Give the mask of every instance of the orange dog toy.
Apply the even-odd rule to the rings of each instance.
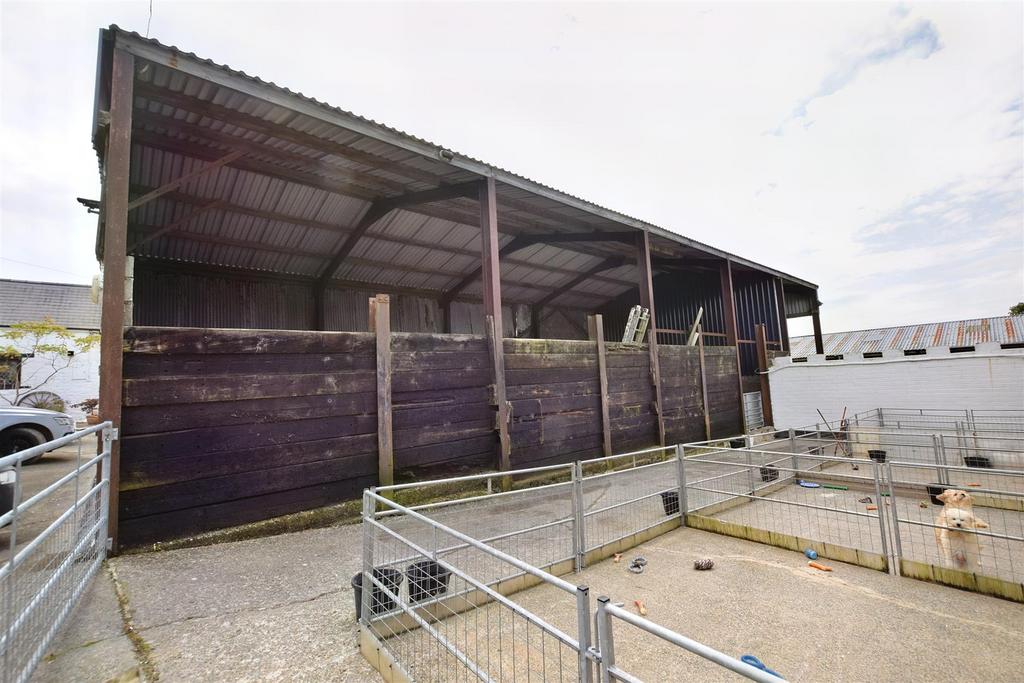
[[[641,600],[635,600],[634,603],[640,615],[645,616],[647,615],[647,610],[644,604]]]
[[[866,509],[870,511],[872,510],[876,510],[878,509],[876,505],[868,505],[867,504]]]
[[[830,572],[834,570],[831,567],[812,561],[807,564],[811,567],[823,571]]]

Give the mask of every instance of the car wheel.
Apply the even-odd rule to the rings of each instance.
[[[33,428],[22,427],[7,430],[0,435],[0,455],[9,455],[36,446],[46,443],[46,436]],[[42,454],[23,461],[23,464],[32,464],[42,458]]]

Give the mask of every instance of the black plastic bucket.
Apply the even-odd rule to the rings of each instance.
[[[777,467],[772,465],[767,465],[760,468],[760,477],[763,482],[769,482],[778,480],[779,476],[779,471]]]
[[[409,582],[409,596],[411,602],[420,602],[447,593],[451,572],[434,561],[430,560],[424,560],[409,565],[406,571],[406,577]]]
[[[398,569],[384,568],[374,568],[374,578],[382,583],[393,593],[397,595],[403,579],[402,573]],[[389,597],[384,592],[379,586],[374,584],[371,597],[371,614],[377,614],[386,612],[395,608],[395,602]],[[361,572],[354,575],[351,580],[351,585],[353,589],[356,618],[361,618],[362,600],[362,587],[361,583],[362,575]]]
[[[664,491],[660,493],[664,510],[666,516],[670,516],[679,512],[679,492],[674,490],[672,491]]]
[[[976,468],[991,468],[992,464],[990,458],[986,456],[964,456],[964,462],[967,467]]]
[[[931,501],[934,505],[943,506],[944,502],[937,497],[942,494],[950,486],[943,484],[928,484],[926,487]]]
[[[746,439],[733,439],[729,441],[731,448],[736,449],[741,449],[746,447]]]
[[[884,450],[868,450],[867,452],[870,459],[876,462],[880,463],[884,463],[886,459],[887,452]]]

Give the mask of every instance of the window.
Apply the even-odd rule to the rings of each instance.
[[[976,348],[972,345],[970,346],[966,346],[950,347],[950,353],[959,353],[974,352]]]
[[[19,388],[20,384],[20,378],[21,356],[0,356],[0,390],[11,390]]]
[[[863,358],[868,359],[873,359],[882,358],[883,356],[882,352],[876,351],[872,352],[863,352]]]

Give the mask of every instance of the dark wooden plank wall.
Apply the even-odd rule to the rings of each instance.
[[[235,525],[355,498],[364,487],[377,483],[375,340],[371,333],[135,327],[127,329],[125,350],[120,513],[122,541],[130,546]],[[468,467],[493,467],[496,460],[495,410],[490,401],[491,376],[485,340],[480,336],[394,333],[392,343],[395,468],[402,479]],[[505,339],[507,396],[512,406],[512,468],[601,456],[602,432],[596,343],[586,341]],[[615,343],[607,345],[610,416],[613,447],[617,451],[652,445],[658,441],[647,347]],[[695,349],[665,346],[660,351],[669,442],[703,437],[699,366]],[[722,435],[738,432],[739,416],[734,353],[728,348],[705,349],[713,428]]]

